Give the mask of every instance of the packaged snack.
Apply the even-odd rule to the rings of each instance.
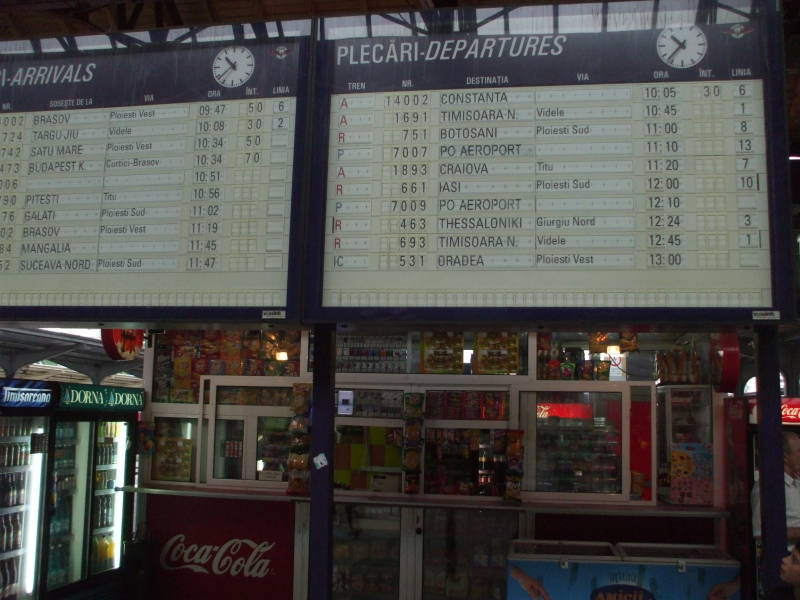
[[[220,338],[220,359],[227,361],[240,361],[241,357],[242,343],[242,331],[232,330],[221,331]]]
[[[249,330],[244,332],[242,337],[241,356],[242,359],[258,359],[262,358],[261,343],[261,330]]]
[[[441,391],[426,391],[425,406],[425,414],[427,418],[436,419],[444,418],[446,398],[445,392]]]
[[[420,358],[420,372],[427,373],[459,374],[463,372],[463,357],[464,341],[462,332],[438,331],[425,331],[422,335]]]
[[[422,418],[424,413],[423,409],[425,398],[422,393],[407,393],[403,395],[403,417],[407,419],[412,418]]]
[[[301,383],[293,384],[293,397],[291,403],[291,407],[294,413],[299,414],[307,413],[310,409],[311,399],[311,384]]]
[[[417,447],[405,447],[403,453],[403,470],[410,473],[415,473],[419,471],[421,462],[421,448]]]
[[[596,360],[594,364],[594,369],[595,379],[601,381],[605,381],[609,380],[611,362],[607,360]]]
[[[620,352],[634,352],[639,350],[638,335],[634,331],[626,329],[627,330],[621,330],[619,334],[619,342]]]
[[[560,366],[560,380],[571,380],[575,378],[575,364],[570,362],[562,362]]]
[[[422,438],[422,427],[423,423],[422,419],[407,419],[405,423],[404,432],[404,438],[406,442],[419,442]]]
[[[463,392],[449,391],[446,396],[445,417],[447,419],[459,419],[463,418],[464,411],[466,403],[467,393]]]
[[[594,371],[593,362],[590,360],[585,360],[582,365],[580,376],[581,380],[594,380]]]
[[[464,405],[463,419],[476,420],[481,418],[481,409],[483,403],[485,406],[486,398],[486,394],[482,392],[467,392]]]
[[[404,493],[409,494],[415,494],[419,493],[420,489],[420,479],[419,474],[413,473],[406,473],[404,477]]]
[[[199,345],[197,355],[204,358],[211,359],[220,357],[220,348],[221,332],[218,330],[203,330]]]
[[[560,369],[561,361],[555,358],[547,361],[546,366],[546,372],[547,374],[546,379],[551,380],[556,380],[560,379],[561,370]]]
[[[589,349],[590,353],[605,353],[609,342],[608,333],[602,332],[594,332],[589,334]]]

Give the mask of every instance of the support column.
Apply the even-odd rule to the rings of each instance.
[[[319,325],[314,328],[314,353],[313,389],[311,415],[311,454],[310,499],[308,600],[332,600],[333,486],[334,430],[335,406],[334,397],[335,373],[335,325]],[[324,457],[326,465],[320,467],[320,460]]]
[[[762,545],[761,576],[766,591],[782,585],[779,576],[780,561],[787,552],[785,494],[784,488],[780,390],[779,385],[779,342],[776,324],[757,327],[757,381],[759,481],[762,533]]]

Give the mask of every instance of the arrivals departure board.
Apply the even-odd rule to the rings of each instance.
[[[770,186],[768,177],[764,71],[760,52],[761,36],[752,25],[734,24],[620,32],[345,40],[328,42],[327,63],[331,78],[325,194],[323,280],[320,309],[423,307],[441,309],[521,308],[738,309],[774,306],[770,241]]]
[[[287,305],[294,158],[301,45],[294,43],[233,45],[141,52],[110,53],[0,63],[0,304],[3,314],[24,312],[28,307],[82,307],[94,316],[101,307],[109,318],[131,318],[131,314],[192,315],[197,309],[243,309],[246,316],[284,318]],[[114,312],[113,307],[128,307],[133,313]]]

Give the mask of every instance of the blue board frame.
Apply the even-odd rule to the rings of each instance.
[[[92,108],[143,107],[142,94],[155,88],[164,91],[151,100],[152,104],[271,98],[294,96],[296,100],[286,305],[249,307],[237,306],[0,306],[0,321],[111,323],[134,325],[145,323],[233,321],[290,323],[299,320],[302,253],[303,213],[301,198],[305,168],[310,38],[303,37],[277,40],[249,39],[215,43],[154,45],[110,51],[106,50],[60,53],[56,56],[11,56],[0,60],[0,71],[6,69],[3,76],[9,78],[21,67],[50,67],[48,85],[0,88],[0,115],[21,111],[76,109],[81,106],[50,104],[55,98],[92,98]],[[246,94],[246,86],[226,87],[215,84],[210,66],[215,55],[225,46],[244,46],[271,59],[269,68],[264,61],[256,61],[255,71],[249,83],[260,86],[261,91],[255,95]],[[139,273],[143,289],[147,289],[147,273]],[[71,64],[74,84],[64,74]],[[219,96],[208,98],[209,89],[219,89]],[[95,76],[104,71],[112,77],[112,81]],[[62,81],[53,83],[60,76]]]
[[[769,188],[769,215],[772,303],[768,306],[673,308],[629,307],[593,308],[561,306],[537,307],[325,306],[322,299],[325,253],[326,201],[330,99],[333,94],[343,93],[346,82],[351,79],[368,82],[366,91],[421,91],[425,89],[440,89],[463,82],[465,75],[486,76],[499,71],[487,66],[466,73],[464,63],[452,60],[437,65],[435,60],[416,70],[412,61],[387,71],[385,64],[335,66],[337,44],[371,45],[380,43],[385,54],[388,38],[366,38],[320,42],[318,49],[318,87],[314,123],[320,134],[320,143],[313,148],[312,163],[326,166],[314,172],[309,214],[309,254],[304,313],[305,320],[319,322],[397,321],[402,322],[486,322],[496,321],[525,323],[560,322],[642,322],[749,323],[762,320],[775,322],[792,318],[795,311],[792,289],[793,274],[788,183],[788,151],[784,103],[781,15],[765,1],[756,22],[739,26],[700,26],[713,40],[752,38],[747,50],[754,69],[751,78],[763,78]],[[603,40],[616,43],[628,36],[626,51],[619,51],[614,71],[604,83],[641,82],[631,78],[630,73],[645,73],[642,66],[637,67],[641,43],[652,44],[660,30],[651,29],[634,32],[592,34],[592,42],[584,45],[583,59],[591,62],[591,51]],[[474,36],[456,34],[451,36],[397,38],[397,43],[408,41],[424,54],[431,38],[443,45],[447,39],[473,40]],[[672,82],[697,80],[697,76],[673,68],[669,73]],[[722,72],[726,61],[721,54],[713,57],[712,69]],[[397,82],[402,78],[413,80],[418,87],[402,90]],[[549,83],[576,83],[558,80],[558,73],[548,72]],[[345,55],[358,63],[363,57],[357,52]]]

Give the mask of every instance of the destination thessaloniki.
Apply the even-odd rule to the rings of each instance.
[[[567,36],[563,35],[535,35],[525,36],[484,37],[468,39],[397,41],[339,45],[336,49],[336,65],[345,64],[354,65],[444,60],[469,59],[518,58],[540,56],[557,56],[563,52]]]

